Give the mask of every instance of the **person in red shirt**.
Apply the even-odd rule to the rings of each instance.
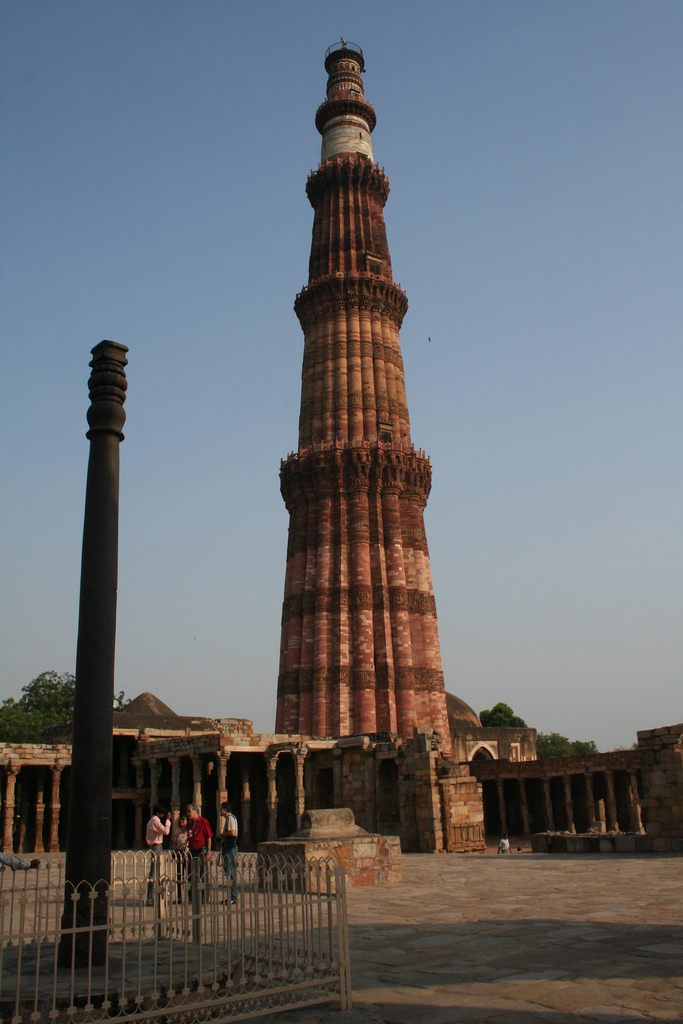
[[[208,821],[200,815],[198,806],[190,803],[187,808],[189,824],[188,833],[188,849],[193,860],[191,873],[191,877],[197,877],[200,883],[199,887],[202,893],[202,902],[206,900],[205,871],[205,866],[211,847],[211,841],[213,837],[213,831]]]

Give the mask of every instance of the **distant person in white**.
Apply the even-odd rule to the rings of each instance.
[[[220,820],[217,841],[221,856],[223,869],[230,886],[230,903],[234,905],[237,901],[237,866],[238,838],[238,822],[228,802],[222,802],[220,808]]]
[[[498,854],[510,854],[510,842],[506,833],[500,839],[498,846]]]

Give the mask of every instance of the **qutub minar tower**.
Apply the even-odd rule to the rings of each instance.
[[[282,625],[276,732],[328,737],[393,731],[408,740],[416,727],[438,731],[444,751],[451,748],[434,596],[423,514],[431,487],[431,465],[424,452],[414,447],[411,437],[399,333],[408,304],[405,292],[394,282],[383,214],[390,187],[386,174],[374,161],[371,139],[377,116],[363,89],[364,58],[359,46],[343,41],[327,50],[325,65],[328,76],[326,97],[314,119],[322,138],[321,164],[308,178],[306,190],[314,212],[308,284],[296,297],[295,310],[305,334],[298,447],[281,465],[281,490],[290,518]]]

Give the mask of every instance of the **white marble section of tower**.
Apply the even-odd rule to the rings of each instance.
[[[360,154],[374,160],[370,133],[375,125],[374,111],[364,96],[364,89],[361,75],[364,68],[362,52],[355,53],[354,45],[343,42],[329,49],[327,57],[333,59],[325,65],[331,72],[328,81],[325,105],[326,113],[324,124],[317,124],[322,134],[321,162],[341,153]],[[335,59],[336,51],[344,49],[344,59]]]

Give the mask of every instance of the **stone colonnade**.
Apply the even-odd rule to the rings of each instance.
[[[218,819],[221,803],[229,800],[240,821],[240,847],[249,848],[256,838],[251,835],[252,782],[253,767],[246,755],[260,755],[264,760],[266,781],[267,840],[276,839],[279,801],[282,796],[278,784],[278,762],[283,756],[292,758],[294,771],[294,811],[296,827],[300,827],[305,805],[304,768],[308,751],[304,746],[285,745],[258,750],[251,748],[234,748],[230,750],[220,747],[212,750],[204,746],[193,752],[164,752],[165,743],[151,744],[148,751],[138,746],[136,755],[131,759],[136,771],[134,846],[142,846],[144,841],[144,810],[160,803],[159,793],[160,783],[165,763],[170,767],[170,806],[173,834],[177,829],[177,824],[187,802],[195,804],[203,815]],[[208,805],[203,783],[207,764],[212,764],[217,777],[212,807]],[[184,802],[181,796],[182,763],[186,758],[191,767],[191,800]],[[231,766],[239,761],[239,791],[229,798]]]
[[[69,760],[63,757],[50,763],[29,759],[7,760],[2,766],[2,813],[0,827],[0,850],[11,854],[15,845],[15,834],[18,830],[16,844],[21,849],[26,849],[28,823],[30,820],[33,839],[30,852],[40,853],[60,851],[59,830],[61,809],[60,786],[63,771],[69,764]],[[18,786],[23,782],[27,787],[28,797],[20,809],[17,803]]]
[[[488,836],[496,832],[523,835],[544,831],[583,832],[645,832],[643,803],[637,760],[628,758],[626,754],[611,765],[598,756],[593,764],[573,765],[570,761],[513,763],[507,762],[473,762],[471,768],[483,786],[485,817]]]

